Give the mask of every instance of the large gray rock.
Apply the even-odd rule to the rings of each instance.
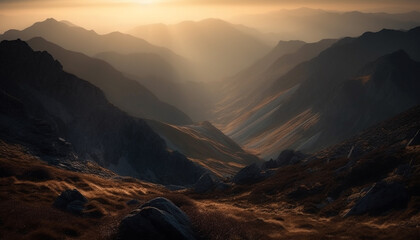
[[[188,216],[172,202],[164,198],[156,198],[142,205],[140,208],[133,211],[121,221],[118,234],[118,239],[123,240],[146,239],[161,240],[165,239],[184,240],[191,240],[195,239]]]
[[[76,189],[72,189],[74,190],[67,190],[63,191],[60,195],[55,201],[53,205],[58,208],[60,209],[79,214],[80,213],[85,209],[84,205],[89,201]]]
[[[393,209],[405,207],[407,205],[409,198],[408,192],[402,184],[395,182],[388,183],[383,181],[377,183],[359,200],[356,203],[345,216],[357,215],[361,215],[367,213],[374,215],[382,214],[386,211]]]
[[[213,174],[206,172],[208,173],[204,173],[195,184],[194,187],[194,192],[199,193],[204,193],[209,191],[215,188],[219,181],[216,176],[212,175]]]
[[[263,179],[263,177],[261,173],[261,168],[255,163],[253,164],[248,166],[242,169],[236,174],[232,180],[232,182],[236,183],[237,184],[251,184],[259,181]]]

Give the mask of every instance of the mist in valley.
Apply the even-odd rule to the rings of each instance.
[[[420,4],[413,0],[393,1],[306,1],[163,0],[13,1],[0,1],[0,233],[6,239],[268,239],[415,239],[419,237],[420,209],[419,181],[420,141]]]

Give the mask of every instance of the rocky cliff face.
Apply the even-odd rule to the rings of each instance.
[[[2,108],[0,121],[1,137],[7,141],[24,142],[37,150],[48,144],[62,143],[67,148],[69,153],[74,151],[81,160],[92,160],[114,170],[119,174],[128,175],[155,182],[177,184],[187,184],[194,183],[202,173],[202,169],[191,162],[181,154],[167,151],[165,142],[142,120],[131,117],[110,104],[99,89],[89,83],[63,71],[60,63],[56,61],[46,52],[34,52],[24,41],[17,40],[0,42],[0,79],[2,87],[1,98],[7,100]],[[68,154],[64,151],[56,150],[60,153]],[[26,141],[33,138],[32,142]]]

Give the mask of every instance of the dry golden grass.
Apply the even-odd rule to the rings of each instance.
[[[142,203],[159,196],[167,197],[188,214],[192,222],[193,227],[199,239],[217,240],[222,239],[299,239],[420,239],[420,200],[418,187],[420,183],[420,167],[413,168],[413,176],[407,183],[412,197],[406,209],[393,211],[384,216],[364,216],[344,218],[340,215],[347,205],[346,198],[375,179],[366,178],[342,191],[339,198],[322,209],[318,209],[315,205],[323,200],[346,179],[351,179],[353,175],[335,175],[334,170],[345,164],[348,159],[339,159],[327,163],[317,160],[305,166],[300,165],[290,166],[280,169],[273,178],[251,186],[237,186],[225,192],[219,191],[207,194],[195,194],[188,191],[170,192],[158,185],[146,183],[133,179],[120,180],[73,172],[49,166],[40,160],[26,153],[21,147],[0,142],[0,239],[114,239],[120,220],[137,206],[127,206],[126,201],[136,198]],[[52,204],[62,190],[77,188],[89,200],[85,213],[81,216],[71,214],[54,208]],[[415,158],[413,165],[419,165],[418,156],[420,149],[411,148],[395,153],[394,157],[403,163]],[[382,158],[374,154],[361,160],[357,166],[369,167],[372,162]],[[300,188],[307,189],[316,189],[311,194],[304,196],[289,194]],[[382,176],[372,176],[379,179],[393,168],[395,163],[383,164],[382,171],[377,171]]]

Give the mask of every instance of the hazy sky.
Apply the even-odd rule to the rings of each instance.
[[[236,15],[259,13],[282,9],[306,7],[343,11],[354,10],[376,12],[380,11],[391,12],[400,12],[416,10],[420,10],[420,0],[0,0],[0,32],[13,28],[21,29],[30,25],[34,22],[43,20],[49,17],[53,17],[59,20],[68,20],[74,23],[103,33],[115,30],[127,30],[137,25],[162,22],[167,23],[173,23],[185,20],[197,20],[211,17],[228,19]]]

